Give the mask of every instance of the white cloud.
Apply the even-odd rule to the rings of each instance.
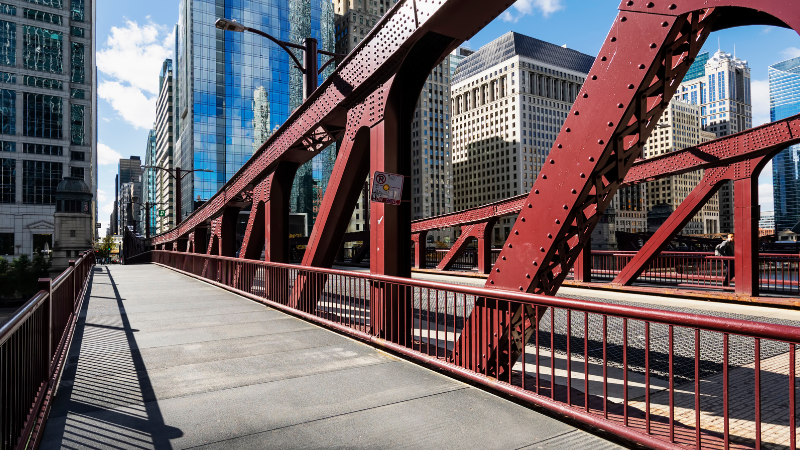
[[[107,201],[107,196],[105,191],[101,189],[98,189],[97,192],[97,201],[103,203]]]
[[[100,221],[103,223],[108,223],[103,220],[103,219],[109,217],[110,215],[113,211],[113,202],[109,202],[107,203],[103,203],[101,204],[99,209]]]
[[[501,19],[508,22],[517,22],[523,15],[531,15],[537,12],[541,13],[544,17],[548,17],[552,14],[564,8],[562,0],[518,0],[512,7],[519,13],[515,15],[509,11],[505,11],[501,16]]]
[[[101,143],[98,143],[98,164],[101,165],[117,164],[121,158],[121,154],[112,149],[105,144]],[[98,198],[99,200],[100,192],[102,191],[98,191]]]
[[[794,47],[789,47],[781,51],[781,53],[786,59],[790,59],[798,57],[800,57],[800,48]]]
[[[99,96],[110,104],[124,120],[137,128],[151,128],[155,115],[155,106],[158,89],[158,74],[163,61],[171,56],[174,35],[167,27],[148,21],[144,26],[129,20],[121,27],[112,27],[103,48],[97,52],[97,69],[105,75],[97,88]]]
[[[116,81],[110,81],[104,80],[99,83],[98,90],[98,95],[103,99],[109,102],[125,121],[137,128],[143,128],[147,129],[151,128],[154,122],[156,113],[156,95],[148,97],[138,88],[131,86],[126,86]]]
[[[765,166],[761,172],[759,179],[758,191],[759,195],[759,203],[762,212],[774,210],[773,182],[772,171],[772,162],[770,161]]]
[[[770,117],[769,109],[770,107],[770,99],[769,84],[768,80],[751,80],[752,100],[753,126],[757,126],[770,122]]]

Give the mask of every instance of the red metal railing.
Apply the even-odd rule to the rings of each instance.
[[[43,427],[42,422],[50,408],[50,401],[62,368],[94,261],[94,253],[88,250],[76,261],[71,261],[70,266],[55,279],[44,278],[39,280],[41,290],[0,327],[0,418],[0,449],[25,448],[36,448]]]
[[[718,257],[712,253],[692,252],[662,252],[637,279],[635,282],[690,287],[724,288],[724,279],[725,267],[733,264],[734,257]],[[800,255],[761,253],[759,257],[760,292],[800,296]],[[637,252],[630,251],[606,251],[592,250],[592,276],[594,281],[611,281],[618,275],[620,270],[628,264]],[[452,271],[470,271],[477,268],[477,251],[467,248],[452,267]],[[427,253],[427,268],[434,268],[444,257],[448,250],[444,249],[429,249]],[[496,261],[500,249],[492,249],[492,264]]]
[[[156,250],[150,256],[153,261],[193,275],[266,304],[393,351],[634,441],[655,448],[759,448],[763,445],[796,449],[796,349],[800,336],[798,327],[485,289],[393,277]],[[515,337],[504,341],[522,351],[510,369],[487,356],[505,334]]]

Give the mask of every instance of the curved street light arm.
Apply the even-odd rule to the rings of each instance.
[[[260,35],[272,41],[278,45],[288,53],[293,60],[295,64],[300,71],[305,74],[306,71],[301,63],[291,50],[289,50],[289,47],[296,48],[301,50],[305,50],[305,47],[292,43],[279,40],[268,34],[256,29],[248,27],[245,27],[245,30],[249,31],[256,34]]]
[[[322,74],[325,68],[333,62],[335,61],[339,61],[345,57],[347,55],[335,54],[328,52],[319,51],[318,53],[328,55],[333,57],[331,58],[320,67],[318,71],[318,74]]]

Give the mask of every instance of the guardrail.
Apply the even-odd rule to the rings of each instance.
[[[800,337],[799,327],[551,297],[377,275],[156,250],[148,256],[152,260],[276,308],[399,353],[440,369],[653,448],[760,448],[766,446],[796,449],[796,350]],[[504,366],[492,351],[520,356]]]
[[[43,422],[50,408],[50,400],[56,387],[72,337],[73,332],[94,261],[93,251],[87,251],[76,261],[71,261],[70,266],[55,279],[43,278],[39,280],[41,290],[0,327],[0,396],[3,405],[0,411],[0,449],[11,449],[36,448],[43,428]]]
[[[734,258],[716,256],[712,253],[698,252],[662,252],[657,259],[653,261],[636,281],[642,283],[683,286],[688,287],[724,288],[724,275],[725,267],[733,264]],[[759,257],[760,292],[788,295],[800,295],[800,255],[763,253]],[[608,251],[592,250],[592,278],[596,281],[612,281],[637,252],[629,251]],[[470,271],[477,268],[477,250],[467,248],[452,267],[452,271]],[[426,253],[427,268],[435,268],[447,253],[448,249],[428,249]],[[497,258],[501,249],[492,249],[492,264]]]

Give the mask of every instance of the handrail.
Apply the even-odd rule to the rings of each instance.
[[[2,346],[24,322],[24,321],[30,317],[39,305],[48,299],[48,293],[44,291],[39,291],[39,292],[15,312],[15,314],[4,322],[0,327],[0,346]]]
[[[160,250],[154,250],[153,253],[162,253],[192,256],[237,263],[248,263],[271,267],[298,270],[317,273],[352,277],[375,281],[408,285],[421,288],[440,289],[445,285],[448,291],[478,297],[499,299],[534,305],[534,304],[567,309],[578,309],[592,313],[607,314],[632,319],[706,329],[726,333],[734,333],[751,337],[758,337],[789,342],[800,342],[800,328],[796,327],[726,318],[722,319],[710,316],[631,306],[623,306],[585,300],[578,300],[509,291],[435,282],[384,275],[357,272],[254,260],[245,260],[236,258]]]

